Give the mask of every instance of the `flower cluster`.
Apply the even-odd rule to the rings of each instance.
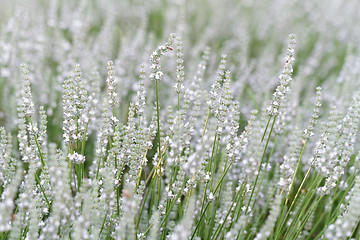
[[[211,85],[210,98],[209,102],[208,100],[208,105],[210,109],[214,109],[218,104],[219,99],[220,95],[221,83],[223,80],[225,74],[226,62],[226,58],[227,56],[225,54],[221,56],[221,58],[219,68],[217,73],[216,82]]]
[[[340,239],[359,238],[359,176],[360,157],[358,137],[360,118],[360,97],[359,90],[360,62],[358,0],[348,0],[340,8],[337,0],[328,0],[324,5],[313,0],[305,1],[245,1],[227,0],[225,5],[216,0],[200,1],[153,1],[144,5],[136,1],[97,0],[87,1],[53,1],[33,0],[30,4],[3,0],[0,13],[0,239],[148,239],[152,240],[201,239]],[[289,29],[297,33],[296,60],[295,66],[295,36],[290,34],[288,47],[282,36],[289,35]],[[282,63],[282,48],[287,52]],[[165,38],[172,30],[178,33]]]
[[[319,117],[319,113],[321,105],[322,98],[321,95],[321,87],[317,87],[316,89],[317,91],[317,95],[315,107],[313,110],[313,114],[311,120],[310,118],[310,123],[308,128],[304,131],[304,137],[307,139],[314,135],[314,128],[317,122],[317,120]]]
[[[85,156],[84,156],[80,154],[75,152],[76,153],[69,154],[68,157],[70,161],[76,164],[81,164],[85,162]]]
[[[108,64],[108,77],[106,81],[107,82],[108,98],[108,103],[111,108],[113,108],[117,105],[118,101],[118,97],[116,92],[117,88],[116,83],[116,79],[114,75],[114,66],[112,61],[109,61]]]
[[[340,177],[344,175],[346,167],[353,153],[354,149],[354,145],[356,140],[356,136],[359,128],[360,116],[360,97],[358,94],[354,99],[352,104],[349,108],[348,113],[342,121],[343,126],[342,131],[339,136],[334,147],[331,151],[330,156],[330,165],[328,165],[329,169],[327,177],[324,186],[320,187],[319,192],[321,193],[328,194],[331,189],[335,188]]]
[[[63,137],[65,142],[68,143],[72,142],[86,138],[87,133],[86,131],[89,119],[88,116],[88,111],[87,104],[88,99],[87,92],[85,88],[85,84],[83,79],[81,75],[81,72],[79,64],[76,64],[75,68],[75,72],[76,76],[70,76],[64,81],[63,88],[63,132],[64,130]]]
[[[164,74],[163,73],[161,69],[160,62],[160,60],[161,56],[165,54],[166,52],[174,50],[173,49],[173,45],[175,40],[175,36],[176,35],[172,34],[169,39],[165,44],[158,47],[152,54],[150,58],[150,60],[152,64],[150,67],[151,69],[150,79],[156,82],[158,82],[162,80]]]
[[[35,110],[33,100],[32,102],[32,97],[31,93],[29,75],[29,66],[25,64],[22,64],[21,67],[23,76],[22,87],[22,92],[21,92],[23,108],[24,108],[24,112],[26,117],[30,117],[33,116]]]
[[[176,51],[177,61],[176,59],[177,65],[177,74],[176,76],[177,82],[174,86],[175,91],[179,94],[184,90],[184,84],[183,86],[185,71],[184,73],[184,69],[183,62],[184,62],[183,57],[183,53],[181,37],[177,37],[176,40]]]
[[[271,115],[277,115],[279,110],[279,108],[282,102],[286,100],[286,96],[289,91],[290,91],[289,84],[292,79],[293,69],[293,64],[295,60],[294,55],[295,49],[294,51],[295,43],[295,36],[296,35],[293,34],[289,35],[289,45],[287,51],[287,55],[285,59],[285,64],[282,73],[279,77],[280,83],[277,87],[273,95],[273,99],[270,106],[267,108],[267,112]]]
[[[355,185],[352,190],[352,191],[349,195],[350,199],[348,205],[342,215],[337,218],[334,223],[330,224],[327,228],[324,234],[325,238],[330,240],[334,239],[347,239],[351,237],[354,232],[354,229],[358,223],[360,215],[358,209],[360,206],[360,179],[358,176],[356,179]]]

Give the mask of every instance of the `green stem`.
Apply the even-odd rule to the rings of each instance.
[[[202,202],[200,214],[202,214],[204,210],[204,206],[206,198],[206,192],[208,184],[208,183],[207,181],[205,185],[204,192]]]
[[[290,194],[292,190],[293,185],[295,181],[296,176],[299,169],[299,168],[302,158],[307,142],[308,139],[306,139],[301,152],[294,174],[291,182],[290,187],[288,191],[284,206],[281,211],[280,216],[280,220],[281,224],[280,228],[277,229],[275,236],[278,236],[279,232],[277,231],[281,231],[284,222],[288,216],[289,212],[290,212],[291,208],[290,208],[288,213],[286,214],[285,218],[282,218],[282,215],[283,217],[287,205],[289,200]],[[310,167],[306,175],[306,176],[308,175],[310,171],[312,166],[310,166]],[[294,203],[297,197],[297,194],[292,202]],[[302,183],[303,184],[306,177],[305,177]],[[299,189],[300,190],[302,186],[302,184]]]
[[[178,100],[177,109],[179,112],[180,108],[180,93],[178,93]]]
[[[137,222],[136,227],[137,230],[138,228],[138,227],[142,214],[143,211],[145,207],[145,204],[151,189],[151,186],[153,182],[151,182],[149,187],[148,188],[147,192],[146,192],[145,196],[142,201],[142,205],[139,213]]]
[[[43,156],[42,151],[41,152],[40,146],[37,139],[36,133],[35,133],[33,124],[32,119],[30,116],[29,119],[32,129],[34,137],[36,144],[39,154],[41,162],[42,168],[43,169],[45,165]]]
[[[270,139],[274,126],[277,116],[276,114],[273,120],[273,122],[271,126],[271,127],[267,140],[263,153],[262,157],[258,170],[255,180],[248,202],[245,213],[247,213],[248,210],[251,203],[252,198],[255,190],[256,188],[257,183],[262,167],[262,165],[264,161],[266,152]],[[270,116],[269,120],[269,122],[271,118]],[[266,130],[265,131],[266,133]]]
[[[212,158],[213,159],[212,161],[213,163],[212,174],[210,186],[210,188],[211,190],[213,185],[213,181],[215,177],[215,176],[216,160],[215,162],[217,155],[219,146],[220,136],[219,136],[216,134],[214,142],[214,146],[215,146],[215,140],[217,140],[216,145],[215,152],[214,156],[212,151]],[[213,147],[213,152],[214,150],[214,149]],[[211,162],[209,163],[211,164]],[[211,167],[211,165],[209,166]]]
[[[308,193],[309,194],[305,195],[304,199],[301,204],[299,209],[300,211],[300,213],[295,216],[286,232],[285,233],[285,237],[289,234],[294,226],[298,226],[296,224],[298,223],[299,219],[301,219],[307,212],[310,207],[310,206],[313,201],[314,195],[316,195],[316,191],[315,190],[317,189],[321,182],[322,178],[320,175],[317,175],[313,177],[315,179],[311,179],[310,183],[311,183],[309,187],[308,188]],[[322,195],[319,200],[323,198],[322,197],[325,195]]]
[[[292,180],[287,196],[286,200],[285,205],[286,206],[289,199],[290,194],[294,183],[295,181],[296,176],[299,169],[299,168],[302,158],[304,152],[308,139],[306,139],[302,149],[301,154],[298,161],[294,174]]]
[[[41,184],[40,185],[40,180],[38,175],[39,174],[35,173],[35,177],[36,181],[38,184],[41,190],[41,192],[42,192],[46,202],[48,205],[50,211],[52,211],[52,208],[50,203],[44,190]]]
[[[274,126],[277,116],[276,114],[273,119],[273,120],[269,134],[267,140],[262,156],[261,160],[256,177],[254,183],[252,187],[251,193],[246,207],[245,214],[247,214],[249,208],[251,203],[252,198],[254,194],[258,180],[261,170],[263,162],[264,162],[265,156],[270,139]],[[264,138],[269,124],[270,123],[270,119],[272,119],[272,116],[270,116],[265,129],[262,140],[261,140],[262,142]],[[243,229],[239,229],[241,230],[239,231],[236,239],[239,239],[239,236],[242,235],[243,231]],[[248,218],[251,216],[249,215],[247,218]]]
[[[159,100],[158,85],[158,81],[156,81],[156,101],[157,117],[157,122],[158,138],[158,155],[160,159],[161,151],[161,144],[160,127],[160,119]]]
[[[268,157],[265,165],[265,170],[268,169],[269,162],[271,157],[272,157],[273,153],[275,150],[277,142],[278,136],[277,134],[275,137],[274,144]],[[265,174],[262,174],[261,177],[260,182],[260,186],[262,186],[262,183],[265,177]],[[255,198],[256,200],[259,193],[260,193],[260,189],[259,188],[255,196]],[[254,207],[255,203],[255,201],[252,206],[252,208]]]
[[[312,165],[310,165],[310,167],[307,172],[299,187],[290,207],[285,216],[282,220],[280,227],[277,232],[274,239],[278,239],[280,236],[279,237],[280,232],[284,225],[296,201],[303,186],[309,174],[311,169],[312,169]]]
[[[354,236],[355,233],[358,229],[358,227],[360,223],[360,219],[358,219],[356,224],[354,228],[353,229],[352,234],[349,236]],[[357,237],[359,237],[358,235]]]
[[[201,140],[201,144],[203,141],[203,137],[204,137],[207,126],[210,116],[211,110],[209,109],[208,113],[204,127]]]
[[[270,121],[272,118],[272,116],[270,116],[268,120],[267,124],[262,137],[261,142],[264,140],[266,134]]]
[[[223,175],[221,177],[219,182],[215,188],[213,192],[215,193],[213,194],[215,194],[217,190],[220,186],[223,181],[224,178],[230,168],[232,164],[233,163],[229,163],[229,165],[224,171]]]
[[[236,218],[235,222],[237,222],[240,217],[242,205],[244,200],[244,196],[242,196],[241,201],[237,203],[237,207],[238,209]],[[241,185],[239,192],[240,191],[243,195],[244,193],[244,192],[246,185],[244,181]],[[233,221],[232,224],[234,223]]]
[[[219,189],[218,196],[216,200],[216,203],[214,207],[214,210],[210,226],[209,231],[207,236],[211,236],[213,229],[216,213],[218,209],[220,200],[220,196],[222,187],[222,180],[219,184]],[[227,163],[228,159],[227,158],[225,164],[224,168],[224,172],[227,168]],[[227,218],[226,216],[225,220]]]
[[[240,192],[241,194],[240,190],[235,196],[234,200],[231,204],[229,208],[222,224],[218,226],[215,232],[213,237],[210,239],[214,240],[217,239],[217,238],[225,224],[228,217],[232,211],[231,211],[235,202],[237,202],[237,200],[240,196]]]
[[[198,228],[199,228],[200,224],[201,223],[206,211],[206,210],[210,204],[212,202],[207,202],[206,206],[205,206],[204,210],[201,214],[199,221],[198,221],[193,233],[190,239],[191,240],[193,239],[196,233]]]
[[[98,164],[96,174],[96,179],[98,179],[100,166],[101,164],[102,159],[100,157],[98,160]]]
[[[177,200],[180,196],[181,194],[181,190],[174,198],[169,207],[169,209],[166,213],[165,217],[162,222],[160,226],[162,226],[167,219],[171,211]],[[228,167],[225,170],[213,192],[214,192],[214,195],[220,186],[225,176],[230,168],[232,164],[231,162]],[[153,225],[154,224],[151,224],[144,233],[145,236],[149,231]],[[152,205],[151,203],[150,205]]]
[[[319,204],[322,199],[324,195],[322,195],[318,200],[315,205],[307,215],[305,219],[302,223],[300,227],[300,228],[297,229],[297,232],[294,238],[292,239],[299,239],[296,237],[298,237],[306,223],[309,218]]]

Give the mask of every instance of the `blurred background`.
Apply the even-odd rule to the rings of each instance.
[[[97,80],[101,89],[105,86],[107,60],[114,60],[123,112],[127,110],[129,103],[136,92],[139,73],[139,66],[143,63],[149,65],[149,57],[156,47],[166,41],[171,32],[182,38],[185,70],[185,87],[190,85],[196,73],[202,55],[207,46],[211,49],[203,83],[205,89],[209,89],[214,81],[221,54],[227,54],[227,68],[231,70],[233,83],[232,88],[234,99],[241,101],[241,112],[246,115],[254,108],[261,109],[268,105],[273,91],[278,83],[278,77],[284,63],[289,34],[294,33],[296,38],[294,81],[291,87],[293,92],[290,98],[291,107],[296,110],[299,105],[312,107],[316,86],[322,85],[326,105],[336,104],[345,106],[352,95],[353,90],[359,88],[359,68],[360,2],[355,0],[344,1],[334,0],[325,1],[249,0],[151,0],[147,1],[133,0],[83,0],[79,1],[63,0],[17,0],[11,1],[1,0],[0,17],[0,124],[12,128],[17,124],[9,119],[15,119],[18,88],[21,82],[20,63],[26,63],[30,65],[33,96],[36,105],[45,105],[49,116],[60,114],[57,108],[61,98],[62,81],[72,74],[76,62],[80,64],[84,77]],[[161,97],[175,103],[175,95],[171,90],[176,77],[176,61],[167,61],[175,56],[170,54],[162,63],[166,75],[161,86]],[[153,99],[152,83],[147,83],[149,98]]]

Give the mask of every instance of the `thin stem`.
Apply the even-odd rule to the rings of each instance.
[[[282,217],[289,200],[290,194],[292,190],[293,185],[295,181],[296,176],[299,169],[299,168],[302,158],[307,142],[308,139],[306,139],[301,152],[294,174],[291,182],[290,187],[288,191],[284,206],[281,211],[280,216],[280,221],[281,223],[280,228],[278,228],[276,232],[276,236],[280,233],[277,231],[281,231],[284,222],[288,216],[289,212],[290,212],[291,208],[289,210],[284,219]],[[297,194],[292,202],[294,203],[297,198]],[[308,175],[309,171],[310,171],[312,166],[311,165],[306,175]],[[302,183],[303,184],[306,177],[305,177]],[[302,186],[302,184],[299,189],[300,190]],[[284,192],[284,189],[283,190]]]
[[[292,181],[288,192],[286,200],[285,205],[286,206],[289,199],[290,194],[294,183],[295,181],[296,176],[299,169],[299,168],[302,158],[304,152],[308,139],[306,139],[302,149],[301,154],[298,161],[295,171],[293,175]]]
[[[214,155],[212,151],[212,161],[213,163],[212,174],[210,186],[210,188],[211,190],[213,185],[213,181],[215,177],[215,176],[216,160],[215,162],[219,146],[220,138],[221,137],[216,134],[214,142],[214,146],[215,146],[215,140],[217,140],[216,144],[215,153]],[[211,161],[210,163],[210,168],[211,166]],[[213,149],[214,152],[214,147]]]
[[[196,233],[198,228],[199,228],[200,224],[201,223],[206,211],[206,210],[210,204],[212,202],[207,202],[206,206],[205,207],[203,212],[201,212],[201,215],[199,221],[197,223],[193,233],[190,239],[191,240],[193,239]]]
[[[35,173],[35,177],[36,181],[38,184],[41,190],[41,192],[42,192],[46,202],[48,205],[50,211],[52,211],[52,208],[50,203],[45,192],[45,191],[40,183],[40,181],[39,177],[37,173]]]
[[[298,237],[305,225],[307,221],[314,211],[319,204],[322,199],[324,196],[323,194],[318,200],[315,205],[307,215],[305,219],[302,223],[300,227],[300,228],[297,229],[297,232],[294,238],[292,239],[298,239]]]
[[[261,142],[264,140],[266,134],[270,121],[272,117],[271,115],[268,119],[268,121],[265,129],[262,137]]]
[[[312,167],[312,165],[310,165],[310,167],[307,172],[299,187],[297,192],[288,211],[287,211],[286,215],[283,219],[278,232],[277,233],[275,237],[275,239],[278,239],[281,230],[284,225],[286,220],[290,213],[296,201],[303,186],[309,174]]]
[[[156,86],[156,100],[157,116],[157,123],[158,139],[158,151],[159,157],[160,159],[161,148],[161,144],[160,127],[160,117],[159,104],[159,100],[158,85],[158,81],[155,82]]]
[[[180,108],[180,93],[178,93],[177,98],[178,96],[178,100],[177,109],[179,112]]]
[[[36,133],[35,133],[33,124],[32,119],[30,116],[29,119],[31,126],[34,137],[38,151],[39,154],[42,167],[42,169],[43,169],[45,165],[44,160],[44,158],[42,152],[40,148],[40,146],[38,142]]]
[[[210,116],[211,110],[209,109],[205,124],[203,130],[201,141],[202,144],[203,141],[203,137],[204,137],[207,126]]]
[[[202,214],[204,210],[204,206],[206,198],[206,189],[207,191],[208,182],[206,182],[204,190],[204,191],[201,207],[200,214]]]
[[[231,204],[229,208],[222,224],[218,226],[212,238],[210,239],[216,239],[220,233],[225,224],[228,217],[232,211],[230,210],[232,209],[235,202],[237,202],[237,198],[240,197],[240,191],[235,195],[234,200]]]
[[[266,152],[270,139],[274,126],[277,116],[276,114],[273,119],[273,120],[269,134],[267,140],[262,156],[262,157],[258,170],[254,183],[252,187],[251,193],[246,207],[245,214],[247,214],[251,203],[252,198],[254,194],[259,176],[261,171],[262,165],[263,164]],[[270,121],[271,118],[272,120],[272,116],[270,116],[267,124],[264,133],[262,140],[263,141],[265,135]],[[242,228],[238,233],[236,240],[237,239],[238,239],[241,234],[242,236],[243,230]],[[250,214],[249,216],[246,218],[249,218]]]
[[[274,116],[273,122],[271,126],[270,132],[268,136],[267,140],[263,153],[262,157],[258,170],[253,187],[252,188],[252,189],[245,212],[247,212],[251,203],[252,198],[255,190],[256,188],[257,182],[262,168],[262,164],[263,164],[266,152],[270,139],[274,126],[276,119],[277,115]],[[272,117],[268,118],[271,119],[271,118]],[[266,133],[266,130],[265,131]]]

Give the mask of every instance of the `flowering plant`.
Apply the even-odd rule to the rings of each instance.
[[[339,8],[337,0],[329,0],[325,4],[314,1],[248,1],[226,0],[150,2],[105,0],[79,1],[27,1],[4,1],[0,14],[0,239],[275,239],[359,239],[360,206],[359,147],[360,102],[359,87],[360,64],[358,0],[348,0]]]

